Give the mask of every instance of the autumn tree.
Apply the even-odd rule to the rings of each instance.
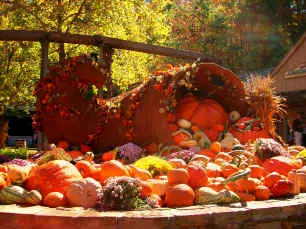
[[[168,15],[165,7],[167,0],[156,0],[146,3],[145,1],[133,0],[122,1],[118,0],[107,0],[103,1],[95,0],[83,0],[79,1],[65,0],[52,0],[48,1],[40,0],[12,0],[8,1],[1,1],[0,6],[0,29],[35,30],[41,30],[50,32],[73,33],[93,35],[100,35],[140,42],[163,45],[168,40],[170,35],[167,21]],[[35,103],[35,99],[31,94],[34,88],[35,81],[39,79],[40,59],[40,44],[35,42],[31,43],[25,42],[0,42],[0,63],[1,67],[0,74],[0,110],[3,114],[8,111],[7,107],[14,108],[23,108],[30,107]],[[160,59],[151,55],[135,52],[120,50],[116,50],[113,56],[112,73],[112,78],[114,83],[122,90],[127,90],[129,85],[141,81],[149,75],[149,71],[158,63]],[[49,60],[51,64],[59,62],[70,56],[78,55],[91,52],[98,52],[98,48],[91,46],[50,43],[49,54]]]
[[[306,16],[305,5],[305,1],[294,0],[278,1],[270,1],[256,0],[252,1],[240,0],[229,1],[225,0],[203,0],[185,1],[177,0],[171,5],[172,19],[172,27],[173,45],[179,47],[201,51],[205,54],[209,54],[214,55],[222,59],[222,64],[232,69],[237,73],[275,67],[291,46],[301,35],[305,30],[305,20]]]

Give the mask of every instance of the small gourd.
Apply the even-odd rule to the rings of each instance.
[[[0,192],[0,203],[3,204],[25,204],[26,202],[25,197],[27,193],[25,189],[19,186],[11,185],[3,188]]]
[[[12,165],[8,165],[8,168],[7,177],[11,184],[18,185],[22,185],[24,181],[28,178],[31,168],[32,167],[26,166],[21,166],[13,164]]]
[[[195,191],[195,203],[198,204],[222,204],[239,202],[240,200],[239,196],[234,193],[234,192],[226,190],[222,190],[219,192],[216,191],[211,188],[207,187],[202,187]]]
[[[174,143],[176,144],[174,145],[180,145],[180,142],[190,140],[192,139],[192,135],[187,131],[183,129],[179,129],[179,130],[173,133],[172,134]]]
[[[209,147],[211,143],[209,139],[206,134],[202,131],[197,131],[195,134],[194,132],[193,139],[196,140],[201,148],[207,148]]]
[[[219,196],[217,191],[216,191],[211,188],[207,187],[200,187],[200,188],[196,190],[195,195],[195,203],[198,204],[215,204],[220,202],[220,196]]]
[[[139,168],[132,164],[130,165],[129,166],[129,172],[132,177],[137,178],[141,180],[143,180],[152,179],[152,175],[151,174],[148,170]]]
[[[32,190],[28,192],[27,193],[25,196],[25,200],[27,204],[34,205],[40,205],[42,201],[42,197],[41,193],[37,190]]]
[[[234,137],[230,132],[227,132],[224,137],[223,140],[220,141],[222,148],[226,148],[227,149],[232,150],[232,148],[236,145],[240,144],[239,140],[235,138]]]
[[[210,160],[211,159],[207,156],[199,154],[195,154],[190,161],[191,162],[202,162],[205,166]]]
[[[94,157],[94,153],[89,151],[90,152],[86,152],[84,155],[84,160],[91,162],[93,161]]]
[[[241,116],[239,112],[235,110],[233,111],[231,111],[229,115],[230,117],[231,122],[234,123],[238,120],[239,120]]]
[[[30,192],[27,192],[23,187],[14,185],[11,185],[4,188],[0,191],[0,203],[3,204],[21,204],[34,205],[38,205],[40,204],[42,200],[42,196],[39,191],[35,190],[31,190]]]
[[[179,145],[180,147],[187,148],[196,147],[198,145],[197,141],[193,140],[184,140],[186,141],[181,141]]]
[[[299,180],[300,188],[300,192],[306,192],[306,166],[303,166],[303,167],[297,170],[297,175]]]
[[[55,208],[58,207],[65,207],[67,205],[67,201],[65,195],[63,193],[57,192],[50,192],[44,197],[43,201],[43,205],[46,206]]]
[[[179,127],[186,129],[189,129],[191,126],[191,122],[187,121],[189,120],[183,119],[179,119],[177,123]]]

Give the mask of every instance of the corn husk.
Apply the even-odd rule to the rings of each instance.
[[[285,104],[286,99],[282,97],[277,95],[273,86],[273,79],[269,76],[265,77],[258,75],[251,75],[248,79],[244,84],[246,96],[246,100],[250,108],[251,108],[250,113],[254,115],[260,119],[260,122],[264,123],[264,129],[269,133],[272,138],[276,139],[284,144],[284,142],[281,138],[276,132],[275,126],[277,121],[285,115],[286,115]]]

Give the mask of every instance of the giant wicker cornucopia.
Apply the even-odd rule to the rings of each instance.
[[[107,99],[98,98],[93,92],[96,88],[101,88],[105,80],[105,76],[87,57],[83,56],[67,60],[65,64],[59,67],[50,68],[50,75],[42,79],[35,90],[38,98],[37,111],[34,122],[37,128],[45,132],[50,142],[55,142],[64,139],[74,145],[89,144],[93,146],[95,150],[104,151],[131,141],[142,146],[153,142],[170,145],[174,143],[170,126],[172,114],[178,118],[192,119],[209,136],[216,140],[225,127],[230,124],[228,114],[235,109],[242,115],[246,115],[248,111],[243,84],[231,71],[213,63],[199,63],[191,67],[172,68],[167,71],[155,73],[150,79],[143,83],[139,87],[113,98]],[[194,114],[187,113],[194,109]]]

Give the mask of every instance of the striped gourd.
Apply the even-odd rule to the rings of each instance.
[[[39,205],[42,201],[42,196],[40,192],[36,190],[32,190],[26,194],[25,197],[26,203],[30,205]]]
[[[3,204],[22,204],[26,203],[25,196],[26,198],[27,193],[25,189],[19,186],[12,185],[4,188],[0,191],[0,203]]]

